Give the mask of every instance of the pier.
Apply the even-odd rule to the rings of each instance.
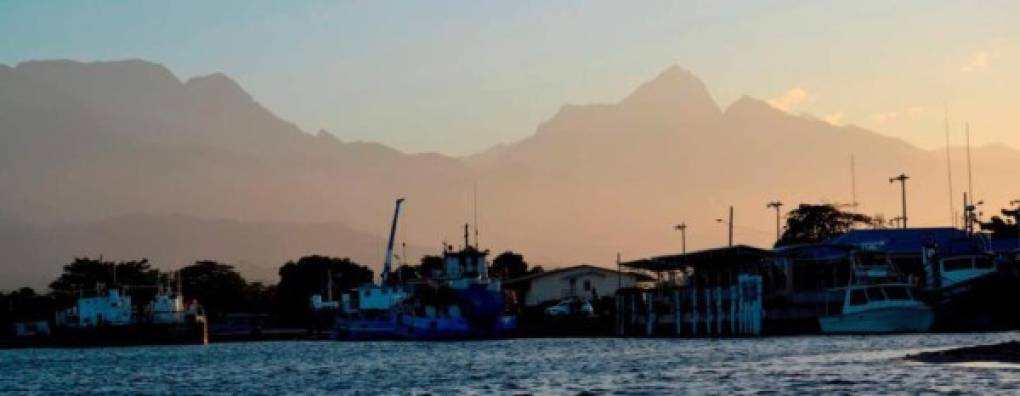
[[[739,244],[738,246],[682,254],[662,256],[620,263],[624,267],[653,274],[656,280],[654,288],[630,288],[622,290],[616,296],[615,333],[620,336],[722,337],[729,336],[757,336],[763,332],[763,302],[766,290],[777,279],[769,251]]]

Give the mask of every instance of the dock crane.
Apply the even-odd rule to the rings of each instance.
[[[394,242],[401,206],[405,199],[403,198],[397,198],[395,205],[395,210],[390,231],[384,263],[383,270],[381,276],[382,284],[386,285],[391,271],[392,258],[394,254]]]

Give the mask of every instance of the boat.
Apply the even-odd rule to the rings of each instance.
[[[1015,262],[994,253],[980,236],[975,235],[968,240],[940,245],[932,244],[924,248],[925,287],[922,291],[923,298],[935,309],[936,315],[934,329],[938,331],[973,331],[1006,330],[1020,328],[1020,317],[1017,313],[1014,302],[1020,300],[1020,280]]]
[[[927,332],[931,330],[934,320],[934,311],[923,301],[915,297],[915,292],[910,284],[899,280],[900,276],[888,265],[880,261],[866,260],[871,256],[862,252],[851,252],[851,272],[847,287],[830,289],[825,314],[818,319],[821,332],[825,334],[862,334]]]
[[[822,332],[826,334],[908,333],[926,332],[931,329],[934,318],[933,310],[922,301],[915,299],[909,285],[902,283],[873,285],[854,285],[841,290],[843,295],[842,304],[836,304],[837,310],[819,318],[819,324]]]
[[[516,329],[516,316],[504,313],[505,305],[500,281],[488,276],[489,264],[486,258],[489,252],[470,244],[468,226],[465,224],[465,244],[459,251],[444,243],[441,266],[432,269],[419,280],[407,281],[393,278],[391,272],[394,238],[403,198],[397,200],[380,283],[362,285],[355,290],[342,296],[334,328],[335,338],[349,340],[381,339],[446,340],[503,337]]]
[[[115,288],[93,296],[79,297],[73,306],[57,313],[52,335],[41,343],[42,346],[71,347],[150,345],[179,344],[208,344],[208,331],[205,315],[200,305],[195,302],[186,305],[181,294],[161,285],[152,299],[140,313],[135,310],[130,296]]]

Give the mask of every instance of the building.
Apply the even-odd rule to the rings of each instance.
[[[566,298],[575,297],[587,300],[596,300],[602,297],[614,296],[619,288],[634,288],[639,281],[646,280],[646,276],[639,274],[627,272],[622,272],[590,265],[578,265],[548,271],[530,274],[504,281],[503,285],[505,290],[512,290],[523,307],[536,307],[548,302],[559,301]]]

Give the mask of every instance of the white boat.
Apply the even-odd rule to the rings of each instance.
[[[888,283],[869,285],[853,285],[837,290],[842,292],[842,304],[835,304],[836,312],[832,312],[820,318],[819,322],[822,332],[828,334],[906,333],[930,331],[934,320],[934,311],[923,302],[915,298],[910,286],[904,283]]]

